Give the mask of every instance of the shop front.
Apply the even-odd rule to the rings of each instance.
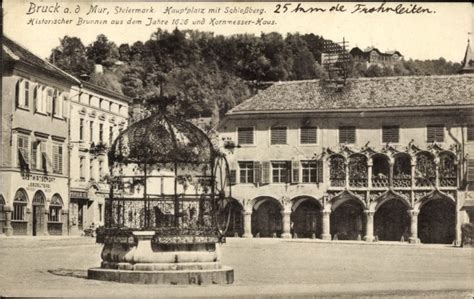
[[[3,214],[2,229],[6,235],[26,235],[33,236],[64,235],[68,235],[67,182],[67,178],[62,176],[57,176],[41,174],[22,173],[13,171],[1,173],[5,182],[5,203],[2,207]]]

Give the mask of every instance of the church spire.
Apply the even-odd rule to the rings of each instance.
[[[463,62],[462,63],[462,67],[460,71],[461,74],[468,73],[474,73],[474,57],[470,44],[470,38],[468,38],[467,46]]]

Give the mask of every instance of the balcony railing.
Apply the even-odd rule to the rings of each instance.
[[[411,175],[407,174],[400,174],[393,177],[393,187],[396,188],[410,188],[412,184],[412,182]]]
[[[389,183],[389,178],[385,177],[384,178],[378,177],[373,177],[372,180],[372,187],[377,188],[379,188],[388,187],[390,182]]]
[[[361,178],[359,179],[350,179],[349,182],[349,186],[352,187],[359,188],[368,187],[368,182],[367,178]]]

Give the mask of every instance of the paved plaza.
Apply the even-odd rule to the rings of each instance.
[[[252,297],[256,295],[276,297],[346,297],[375,298],[380,297],[395,298],[401,296],[405,298],[472,298],[474,291],[474,249],[435,245],[412,245],[396,243],[367,244],[360,242],[326,242],[315,240],[251,239],[228,239],[226,244],[222,246],[223,259],[222,264],[235,269],[235,281],[233,285],[183,286],[132,285],[90,280],[86,279],[86,269],[99,266],[101,246],[92,238],[78,237],[14,237],[8,238],[0,237],[0,296],[115,296],[206,297],[213,296]]]

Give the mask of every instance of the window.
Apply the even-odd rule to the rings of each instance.
[[[81,118],[80,120],[79,127],[79,140],[82,141],[84,136],[84,119]]]
[[[474,124],[470,124],[469,126],[468,124],[467,131],[467,141],[474,141]]]
[[[47,91],[46,102],[47,113],[51,114],[52,110],[53,96],[53,91],[52,89],[48,89]]]
[[[104,131],[103,133],[104,126],[101,122],[99,125],[99,141],[102,142],[103,142],[103,135]]]
[[[61,212],[63,204],[62,200],[59,194],[54,194],[51,199],[51,201],[49,207],[49,216],[48,221],[53,222],[60,222],[61,220]]]
[[[239,166],[240,174],[240,183],[253,183],[254,181],[254,166],[252,161],[248,161],[246,162],[238,162]]]
[[[305,183],[316,183],[317,181],[317,165],[316,161],[303,161],[301,162],[302,168],[302,182]]]
[[[80,180],[84,180],[85,178],[85,157],[80,157]]]
[[[94,180],[93,169],[93,159],[90,159],[89,168],[89,175],[91,180]]]
[[[30,91],[30,83],[27,81],[25,81],[24,86],[24,103],[23,103],[25,107],[29,107]]]
[[[339,127],[339,142],[342,143],[349,143],[354,144],[356,141],[356,128],[353,126],[342,126],[344,127]]]
[[[271,130],[271,144],[286,144],[287,142],[287,128],[285,127],[272,127]]]
[[[253,127],[247,127],[243,128],[238,128],[238,144],[254,144],[254,131]]]
[[[39,141],[32,141],[31,146],[31,168],[34,169],[40,169],[40,163],[38,163],[38,151],[40,143]]]
[[[62,145],[55,144],[54,146],[53,144],[53,172],[55,173],[62,174],[63,172],[63,149]]]
[[[93,142],[93,128],[94,122],[92,121],[90,121],[90,142]]]
[[[17,137],[17,142],[19,158],[19,166],[23,168],[24,167],[29,167],[29,136],[19,135]]]
[[[111,125],[109,128],[109,145],[112,145],[113,141],[113,128]]]
[[[301,127],[300,132],[300,143],[303,144],[316,144],[317,142],[317,127]]]
[[[287,161],[276,161],[278,162],[273,162],[271,163],[272,167],[272,178],[273,183],[284,183],[288,182],[289,168],[289,162]]]
[[[29,81],[23,80],[18,80],[15,86],[15,101],[16,107],[18,107],[29,108],[30,104],[30,98],[31,98],[33,94],[32,85]]]
[[[26,192],[22,189],[19,189],[16,193],[14,198],[13,205],[13,209],[12,220],[15,221],[21,221],[25,220],[25,216],[26,206],[28,201]]]
[[[444,125],[428,125],[427,128],[427,142],[443,142],[444,140]]]
[[[385,143],[398,143],[399,141],[399,127],[397,126],[383,126],[382,129],[382,142]]]

